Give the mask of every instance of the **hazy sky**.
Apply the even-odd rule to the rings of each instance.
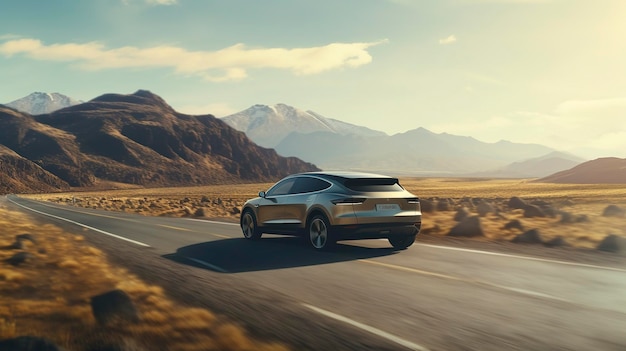
[[[0,7],[0,103],[7,103],[36,91],[61,93],[85,101],[108,92],[128,94],[143,88],[160,95],[178,111],[194,114],[211,113],[219,117],[259,104],[283,103],[330,117],[394,134],[421,127],[437,132],[471,136],[488,143],[502,140],[543,144],[589,158],[605,156],[626,157],[626,0],[200,0],[2,0]]]

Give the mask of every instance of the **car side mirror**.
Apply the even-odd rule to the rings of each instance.
[[[264,198],[265,198],[266,194],[265,191],[260,191],[258,194],[259,197]]]

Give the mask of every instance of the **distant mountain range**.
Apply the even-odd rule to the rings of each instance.
[[[66,188],[70,186],[91,186],[105,181],[152,186],[171,186],[225,183],[274,181],[287,174],[318,170],[314,165],[293,157],[281,157],[273,150],[260,147],[248,139],[245,134],[237,131],[212,115],[192,116],[178,113],[162,99],[148,91],[141,90],[129,95],[106,94],[87,102],[45,114],[34,116],[0,105],[0,169],[2,176],[3,192],[34,191]],[[11,179],[24,181],[18,184],[7,182]]]
[[[283,104],[279,104],[272,106],[257,104],[243,111],[221,118],[232,127],[243,132],[256,143],[265,147],[274,148],[287,136],[291,133],[296,132],[305,134],[315,132],[327,132],[340,135],[348,135],[353,134],[365,136],[385,136],[384,132],[377,131],[361,126],[351,124],[334,119],[327,118],[312,111],[305,111]]]
[[[35,92],[27,96],[6,104],[6,106],[13,108],[19,111],[33,115],[37,115],[41,114],[50,113],[60,109],[76,105],[82,103],[82,101],[76,100],[63,94],[55,93]]]
[[[305,111],[283,104],[272,106],[258,105],[219,120],[211,115],[194,116],[178,113],[162,99],[149,91],[141,90],[130,95],[106,94],[84,103],[60,94],[34,93],[18,101],[22,109],[33,113],[20,112],[17,107],[0,106],[0,192],[47,191],[75,186],[91,186],[105,181],[154,186],[168,186],[222,183],[272,181],[286,174],[319,169],[313,164],[325,169],[359,170],[404,176],[456,176],[542,178],[541,181],[576,182],[589,178],[606,182],[622,182],[620,161],[603,160],[584,167],[584,159],[540,145],[507,142],[485,143],[470,137],[433,132],[420,128],[393,135],[322,116],[312,111]],[[605,175],[599,178],[580,176],[580,172],[592,174],[594,168],[602,169]],[[46,109],[54,112],[38,113]]]
[[[390,136],[386,133],[324,117],[312,111],[304,111],[282,104],[273,106],[255,105],[243,111],[223,118],[231,126],[246,133],[252,140],[261,145],[275,148],[280,155],[297,157],[314,163],[323,169],[341,169],[374,171],[399,175],[448,176],[521,177],[526,178],[541,177],[572,167],[585,160],[576,156],[563,153],[542,145],[514,143],[506,141],[487,143],[472,138],[444,133],[437,134],[423,128],[419,128]]]

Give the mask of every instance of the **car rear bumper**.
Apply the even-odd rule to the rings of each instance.
[[[401,223],[388,223],[359,225],[354,225],[336,226],[332,227],[332,232],[337,240],[375,239],[406,236],[418,234],[421,226],[421,222],[411,224]]]

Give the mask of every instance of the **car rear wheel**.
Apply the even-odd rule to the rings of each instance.
[[[257,226],[256,219],[254,215],[251,210],[245,210],[242,215],[240,224],[243,234],[246,239],[253,240],[259,239],[261,237],[261,233]]]
[[[335,241],[332,236],[330,232],[330,227],[328,221],[325,216],[321,215],[316,215],[309,220],[307,227],[307,235],[309,244],[316,250],[324,250],[334,245]]]
[[[403,250],[407,248],[413,244],[416,238],[416,234],[411,235],[398,237],[391,237],[388,239],[390,243],[395,249],[399,250]]]

